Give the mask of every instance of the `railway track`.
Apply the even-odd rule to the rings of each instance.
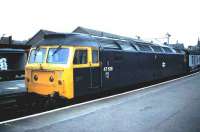
[[[0,113],[0,122],[3,121],[12,119],[26,116],[42,112],[58,108],[63,107],[65,106],[71,104],[69,103],[67,104],[65,100],[63,99],[55,100],[51,102],[47,102],[49,101],[45,99],[38,100],[33,102],[27,101],[26,100],[25,96],[24,99],[25,100],[17,101],[17,100],[10,103],[5,104],[1,104]],[[19,97],[22,98],[24,98],[23,97]]]

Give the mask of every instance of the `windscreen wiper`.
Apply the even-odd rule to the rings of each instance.
[[[37,53],[38,49],[39,51],[39,46],[36,46],[35,52],[34,55],[34,61],[35,61]]]
[[[62,45],[59,45],[53,53],[52,56],[53,56],[61,49]]]

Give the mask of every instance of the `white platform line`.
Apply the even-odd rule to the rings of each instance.
[[[18,87],[9,87],[5,89],[14,90],[18,90],[20,88]]]
[[[118,94],[112,95],[110,96],[97,99],[85,102],[76,104],[69,106],[64,107],[52,110],[40,113],[27,116],[18,118],[5,121],[0,122],[0,126],[1,124],[10,123],[16,121],[17,121],[21,120],[35,117],[51,113],[59,111],[66,109],[67,109],[79,106],[86,104],[87,104],[99,101],[106,99],[112,98],[115,97],[120,96],[131,93],[139,91],[153,87],[161,85],[172,82],[185,78],[195,75],[199,73],[200,73],[200,71],[186,76],[185,76],[171,80],[163,82],[149,86],[133,90],[125,92]]]
[[[15,84],[20,87],[25,87],[25,84],[18,83],[20,84]]]

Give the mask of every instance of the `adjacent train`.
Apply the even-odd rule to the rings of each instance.
[[[28,92],[44,96],[58,96],[70,99],[90,94],[99,93],[108,90],[133,86],[142,83],[158,80],[169,77],[184,74],[199,67],[200,65],[200,53],[181,50],[146,42],[134,39],[126,38],[118,38],[77,33],[71,33],[69,34],[51,34],[44,36],[43,40],[36,44],[31,48],[25,71],[25,81]]]
[[[3,80],[11,80],[16,79],[17,75],[19,77],[24,75],[24,71],[27,58],[29,49],[31,48],[31,46],[22,44],[22,43],[15,42],[14,39],[13,41],[11,36],[9,37],[4,37],[0,38],[0,81]]]
[[[26,62],[25,62],[27,58],[26,55],[25,50],[23,49],[6,48],[0,48],[0,78],[5,80],[6,78],[6,80],[15,79],[15,78],[17,74],[19,76],[24,75],[24,70]]]
[[[199,69],[200,63],[200,51],[186,51],[187,57],[188,55],[187,61],[188,59],[188,64],[187,64],[189,69],[187,70],[191,71],[195,71]]]

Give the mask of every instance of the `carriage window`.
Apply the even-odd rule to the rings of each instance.
[[[92,50],[92,63],[98,63],[99,61],[98,50]]]
[[[113,43],[102,43],[103,48],[112,49],[120,49],[120,48],[117,44]]]
[[[176,53],[181,53],[181,50],[179,49],[175,49]]]
[[[75,53],[73,63],[76,64],[87,64],[87,50],[76,50]]]
[[[173,53],[176,53],[176,50],[172,48],[171,49]]]
[[[163,52],[161,48],[162,47],[156,46],[150,46],[153,48],[154,52],[158,53],[162,53]]]
[[[137,45],[141,51],[150,52],[152,52],[151,48],[149,46],[145,45],[137,44]]]
[[[139,49],[135,47],[137,47],[137,46],[131,43],[131,45],[134,49],[136,51]]]
[[[183,54],[184,54],[184,51],[180,49],[175,49],[176,53]]]
[[[170,48],[164,47],[163,48],[166,53],[173,53],[173,52]]]
[[[120,43],[121,48],[126,51],[136,51],[134,47],[127,43],[128,44],[122,44]]]

